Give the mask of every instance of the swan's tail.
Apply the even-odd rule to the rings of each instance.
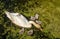
[[[29,23],[33,24],[36,28],[42,31],[42,30],[41,26],[33,21],[29,21]]]
[[[13,21],[12,14],[10,12],[6,11],[5,12],[6,16],[11,20]]]
[[[5,11],[5,13],[10,20],[11,18],[11,16],[9,12],[7,11]]]

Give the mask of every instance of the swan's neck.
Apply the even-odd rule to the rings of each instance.
[[[33,21],[29,21],[30,24],[32,24],[37,28],[41,30],[42,30],[40,25],[36,23]]]

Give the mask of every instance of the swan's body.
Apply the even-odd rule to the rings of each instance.
[[[19,16],[19,13],[10,13],[6,11],[5,12],[6,14],[9,19],[15,24],[21,27],[27,28],[31,28],[32,27],[31,23],[32,24],[37,28],[41,28],[40,25],[37,24],[33,21],[28,21],[21,13]]]
[[[32,26],[26,18],[21,14],[20,15],[17,13],[12,13],[6,12],[7,17],[14,23],[17,25],[21,27],[30,28],[32,27],[30,26]]]

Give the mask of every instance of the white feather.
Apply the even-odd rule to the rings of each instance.
[[[30,26],[32,26],[26,18],[21,14],[20,15],[17,13],[12,13],[5,11],[6,14],[9,19],[15,24],[21,27],[30,28],[32,27]]]

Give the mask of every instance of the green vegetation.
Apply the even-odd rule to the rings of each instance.
[[[60,39],[60,0],[0,0],[0,39]],[[21,13],[24,15],[29,19],[30,16],[34,16],[35,13],[38,13],[40,15],[39,20],[43,21],[42,22],[41,27],[42,25],[43,31],[42,32],[37,30],[34,26],[34,28],[31,28],[35,30],[33,35],[32,36],[28,36],[26,32],[29,30],[27,28],[25,32],[23,35],[20,35],[19,32],[20,28],[16,25],[11,22],[6,16],[4,12],[5,10],[10,11]]]

